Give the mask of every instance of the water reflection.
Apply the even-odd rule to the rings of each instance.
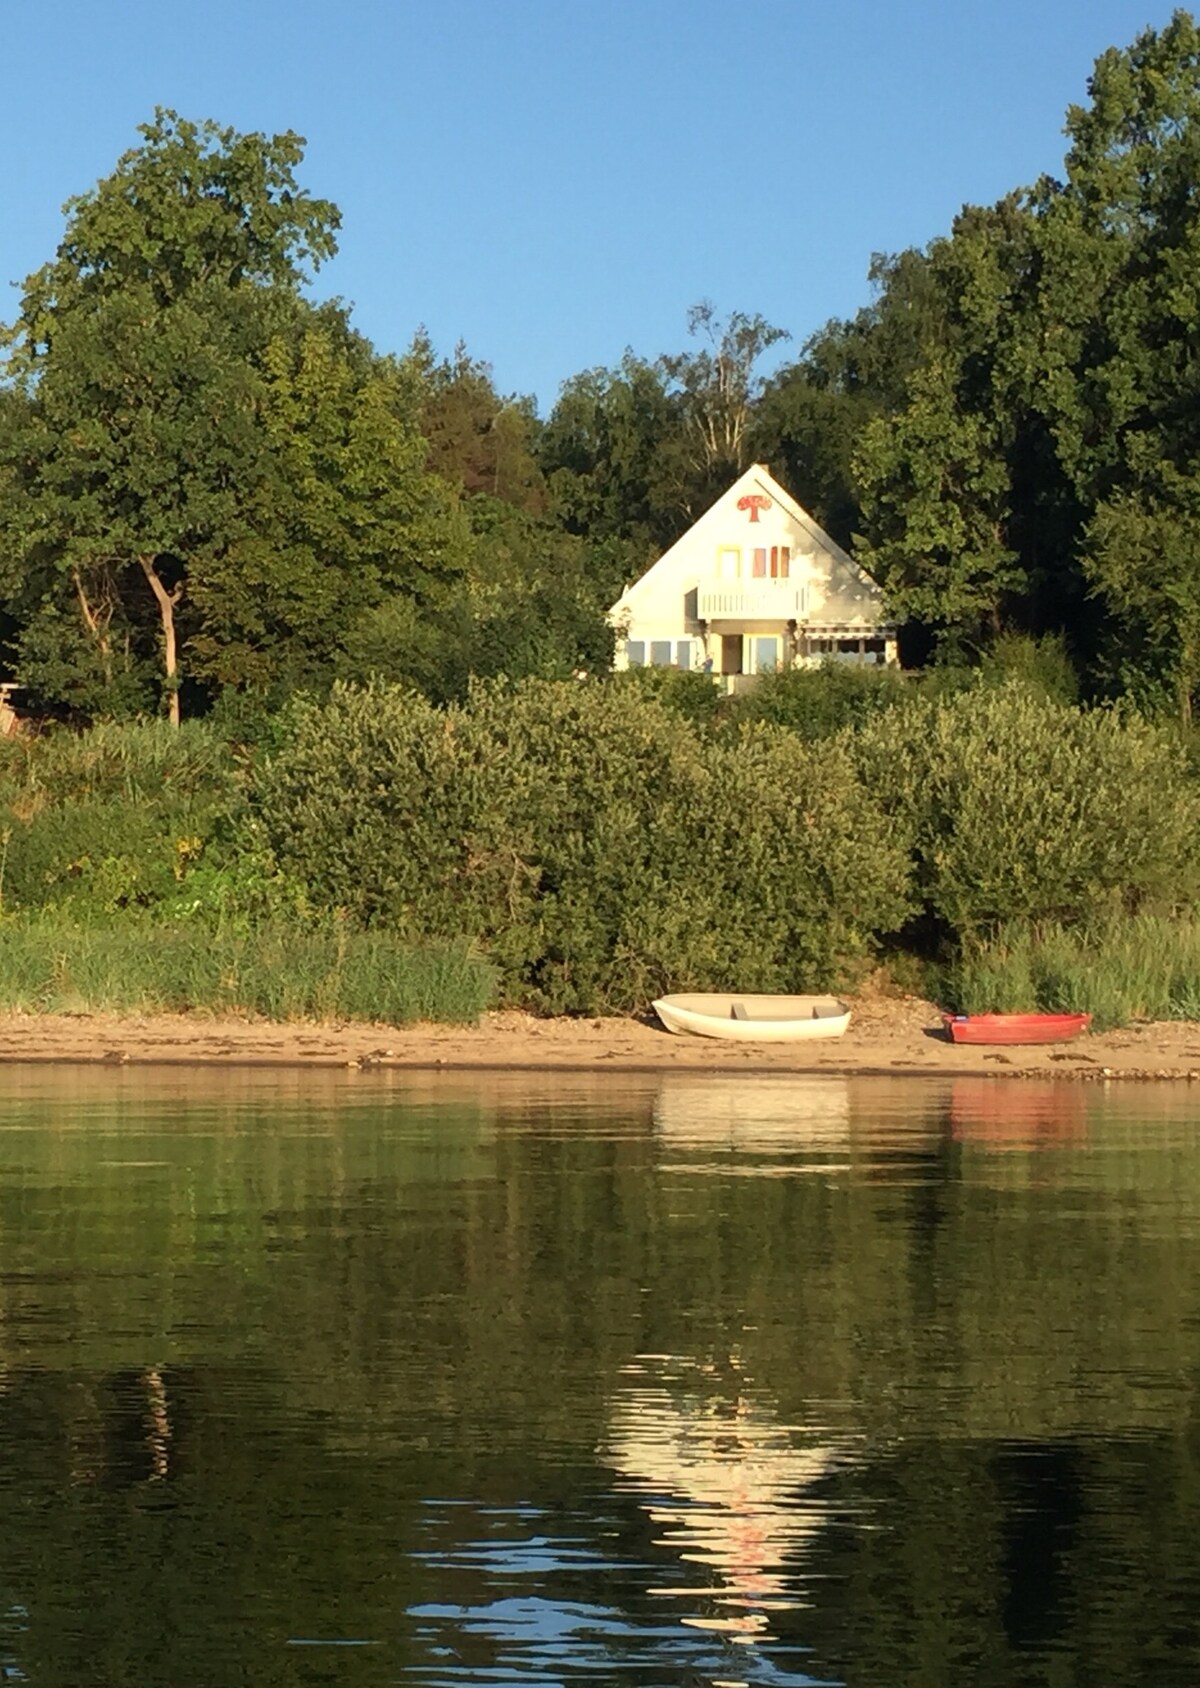
[[[1022,1080],[1013,1085],[986,1079],[965,1078],[952,1081],[949,1119],[954,1140],[1006,1150],[1029,1150],[1084,1142],[1088,1133],[1089,1094],[1087,1087],[1077,1082]]]
[[[656,1529],[655,1545],[669,1550],[682,1564],[700,1566],[711,1575],[697,1586],[690,1581],[653,1587],[651,1593],[704,1601],[703,1610],[682,1615],[681,1622],[746,1645],[769,1637],[772,1613],[807,1604],[803,1578],[806,1559],[829,1516],[829,1504],[818,1491],[822,1480],[851,1457],[852,1444],[817,1425],[790,1426],[781,1422],[771,1397],[745,1374],[739,1354],[720,1362],[665,1355],[643,1355],[623,1369],[629,1379],[614,1403],[610,1435],[603,1453],[618,1475],[618,1491],[634,1495]]]
[[[1200,1100],[1194,1088],[761,1076],[451,1074],[182,1075],[120,1070],[7,1075],[0,1135],[0,1680],[99,1688],[178,1677],[219,1688],[353,1680],[357,1688],[462,1684],[846,1684],[866,1688],[955,1683],[1191,1688],[1200,1678],[1194,1614],[1200,1602]]]
[[[780,1077],[668,1074],[661,1079],[653,1114],[656,1136],[673,1150],[705,1150],[705,1160],[687,1162],[686,1170],[757,1176],[803,1171],[799,1161],[817,1156],[812,1170],[834,1171],[827,1151],[838,1149],[843,1159],[850,1140],[851,1103],[847,1082],[837,1077],[786,1076]],[[747,1157],[774,1156],[769,1165]],[[669,1161],[675,1171],[685,1169],[679,1161]]]

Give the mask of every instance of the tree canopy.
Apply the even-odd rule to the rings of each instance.
[[[460,695],[472,673],[557,674],[607,661],[606,607],[752,460],[763,461],[880,582],[912,654],[986,661],[1022,636],[1069,650],[1085,698],[1127,694],[1190,720],[1200,673],[1200,30],[1183,11],[1097,59],[1084,102],[1068,110],[1063,170],[961,213],[929,246],[874,257],[869,304],[812,332],[792,361],[769,368],[788,334],[751,310],[693,306],[684,349],[636,352],[568,378],[544,419],[528,396],[498,392],[488,363],[461,344],[443,357],[421,329],[400,356],[374,349],[338,303],[313,304],[307,283],[336,250],[339,210],[301,185],[302,137],[244,133],[159,110],[105,179],[68,203],[58,252],[23,283],[17,317],[4,331],[0,393],[0,651],[9,673],[45,704],[91,715],[161,707],[174,719],[234,687],[267,697],[378,673],[445,697]]]

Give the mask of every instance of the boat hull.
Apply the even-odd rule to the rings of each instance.
[[[841,1037],[849,1023],[851,1010],[844,1002],[830,996],[793,996],[754,994],[693,993],[667,996],[652,1003],[661,1023],[671,1032],[710,1037],[729,1041],[770,1042],[804,1042]]]
[[[1058,1014],[990,1014],[967,1016],[944,1015],[947,1033],[956,1044],[1027,1044],[1061,1042],[1076,1037],[1090,1026],[1091,1015],[1084,1013]]]

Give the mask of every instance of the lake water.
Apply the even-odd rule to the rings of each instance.
[[[62,1688],[133,1684],[237,1685],[848,1684],[855,1688],[1197,1684],[1200,1672],[1200,1099],[1185,1087],[628,1075],[296,1074],[0,1069],[0,1682]]]

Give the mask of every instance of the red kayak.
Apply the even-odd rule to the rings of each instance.
[[[1090,1026],[1091,1015],[1086,1013],[1070,1013],[1056,1014],[1029,1013],[1023,1014],[943,1015],[948,1034],[955,1043],[974,1044],[1022,1044],[1060,1042],[1077,1036]]]

